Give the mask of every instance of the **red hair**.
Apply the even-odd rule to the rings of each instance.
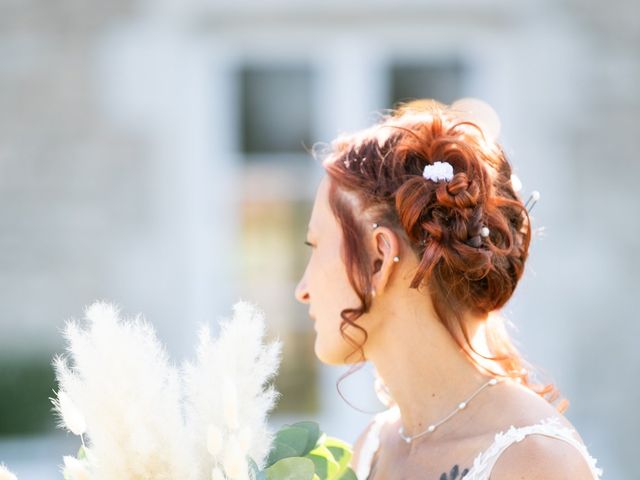
[[[523,359],[506,332],[502,317],[491,313],[501,309],[511,297],[523,273],[531,238],[531,227],[527,209],[512,186],[512,168],[501,146],[488,136],[479,123],[471,121],[451,107],[433,100],[420,100],[404,104],[382,117],[381,121],[372,127],[354,134],[341,136],[334,140],[323,165],[330,179],[329,204],[343,232],[342,254],[349,280],[361,303],[358,307],[344,309],[341,313],[340,335],[357,348],[344,361],[359,351],[365,361],[363,347],[344,331],[349,326],[363,331],[365,343],[369,334],[356,320],[371,308],[371,278],[374,271],[369,252],[360,245],[373,222],[393,229],[421,260],[409,288],[426,286],[438,318],[472,362],[491,376],[512,377],[552,403],[559,395],[553,384],[543,385],[534,383],[529,379],[530,364]],[[466,312],[486,318],[486,342],[493,356],[486,356],[473,348],[464,319]],[[449,182],[433,182],[422,177],[424,167],[437,161],[447,161],[453,166],[454,176]],[[501,370],[497,372],[482,365],[469,352],[497,363]],[[563,398],[556,410],[563,412],[568,408],[569,402]],[[489,236],[481,237],[482,226],[489,227]]]

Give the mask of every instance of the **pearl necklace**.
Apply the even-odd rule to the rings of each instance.
[[[438,423],[429,425],[429,427],[425,431],[415,435],[411,436],[406,436],[404,433],[404,428],[401,426],[398,431],[399,434],[404,441],[408,443],[421,436],[428,433],[432,433],[439,426],[454,415],[465,408],[470,400],[471,400],[482,390],[489,385],[494,386],[499,382],[504,381],[502,379],[492,378],[478,389],[466,400],[458,404],[458,407],[446,417]]]

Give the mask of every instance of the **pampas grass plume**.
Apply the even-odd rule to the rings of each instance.
[[[64,478],[70,480],[91,480],[92,478],[88,467],[86,463],[74,457],[70,456],[63,456],[64,464]]]
[[[248,456],[252,459],[260,469],[264,468],[274,435],[267,429],[267,414],[274,406],[279,394],[272,385],[266,386],[267,382],[277,374],[283,343],[278,339],[266,345],[262,342],[266,327],[263,313],[249,302],[239,301],[233,307],[233,318],[229,320],[223,319],[220,323],[220,334],[213,339],[206,324],[200,328],[196,360],[185,365],[185,386],[190,415],[196,434],[203,440],[195,442],[199,453],[202,478],[206,478],[214,466],[222,464],[226,477],[232,480],[244,480],[249,478]],[[217,449],[218,439],[211,442],[209,425],[219,426],[222,437],[223,449]]]
[[[233,379],[228,376],[223,376],[222,381],[223,386],[222,391],[223,410],[227,428],[230,430],[235,430],[239,428],[238,409],[238,398],[236,386]]]
[[[54,405],[54,409],[59,416],[61,420],[60,426],[65,428],[74,434],[79,436],[85,433],[86,429],[86,424],[84,416],[64,390],[59,390],[57,393],[57,399],[50,399]]]
[[[218,457],[222,449],[223,441],[223,434],[220,428],[215,425],[209,425],[207,432],[207,449],[210,454],[214,457]]]
[[[238,433],[238,438],[241,450],[248,451],[251,445],[253,433],[250,427],[246,426],[240,429]]]
[[[56,399],[51,399],[64,427],[76,434],[87,436],[86,458],[64,457],[66,477],[72,480],[136,480],[144,478],[158,480],[250,480],[250,458],[260,469],[264,468],[275,435],[268,428],[267,417],[279,396],[273,385],[268,383],[277,373],[281,357],[282,343],[279,339],[267,344],[262,343],[266,328],[263,313],[250,303],[239,300],[233,307],[233,319],[220,322],[220,334],[214,339],[206,325],[199,329],[196,358],[179,369],[171,364],[151,325],[139,315],[132,319],[121,319],[117,306],[104,302],[96,302],[86,309],[84,322],[67,321],[64,332],[68,356],[54,356],[53,364],[59,386]],[[16,480],[8,471],[0,470],[0,480]]]
[[[4,464],[0,464],[0,480],[17,480],[17,478],[13,473],[8,470]]]
[[[227,476],[234,480],[243,480],[248,477],[248,465],[245,459],[245,452],[241,449],[236,434],[231,434],[225,443],[223,459],[223,465]]]
[[[54,358],[54,366],[62,395],[58,402],[62,412],[66,411],[65,394],[86,418],[86,431],[91,447],[91,465],[95,480],[154,478],[160,480],[196,478],[193,472],[194,461],[182,413],[180,384],[176,369],[170,365],[167,356],[152,327],[140,316],[125,320],[120,319],[118,308],[105,302],[96,302],[86,309],[84,325],[68,320],[64,333],[69,345],[67,349],[74,364],[69,365],[63,357]],[[72,469],[78,465],[70,463]]]
[[[211,475],[211,480],[226,480],[226,479],[223,472],[222,471],[219,467],[215,466],[212,470]]]

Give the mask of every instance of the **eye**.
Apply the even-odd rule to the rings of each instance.
[[[311,242],[305,240],[304,243],[304,244],[308,246],[313,247],[314,245],[310,243]]]

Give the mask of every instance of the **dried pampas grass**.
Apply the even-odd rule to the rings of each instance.
[[[181,393],[177,370],[170,365],[164,349],[157,339],[153,327],[140,316],[127,320],[120,319],[117,307],[104,302],[96,302],[85,310],[85,328],[73,321],[68,321],[64,333],[73,363],[70,367],[62,356],[56,356],[53,363],[60,388],[84,417],[91,455],[91,478],[96,480],[146,478],[162,479],[193,478],[193,458],[181,410]]]
[[[11,472],[8,470],[4,464],[0,464],[0,480],[17,480],[16,476]]]
[[[185,365],[185,388],[190,415],[195,429],[197,458],[206,459],[199,467],[199,478],[210,478],[213,466],[221,465],[229,478],[233,480],[243,480],[249,478],[248,467],[245,458],[250,456],[259,468],[263,468],[274,436],[267,429],[267,416],[279,395],[272,386],[265,388],[265,383],[277,374],[283,342],[277,340],[266,346],[262,344],[265,331],[264,316],[249,303],[241,302],[234,304],[234,318],[230,321],[223,321],[220,326],[220,336],[213,340],[206,325],[200,328],[196,361]],[[216,379],[214,388],[212,388],[212,379]]]
[[[267,382],[277,374],[282,345],[279,339],[268,345],[262,344],[265,331],[264,315],[253,305],[242,300],[233,306],[234,318],[222,323],[219,338],[212,338],[207,326],[201,326],[196,358],[179,369],[171,364],[151,325],[139,315],[132,319],[121,319],[117,307],[105,302],[96,302],[86,309],[84,325],[68,320],[64,331],[71,363],[63,356],[55,356],[53,363],[59,384],[57,399],[52,399],[55,411],[61,419],[61,425],[78,435],[87,435],[87,443],[83,459],[65,458],[65,475],[72,480],[88,479],[97,480],[153,478],[157,480],[225,478],[231,480],[251,479],[251,462],[262,469],[274,438],[267,428],[267,416],[279,395]]]

